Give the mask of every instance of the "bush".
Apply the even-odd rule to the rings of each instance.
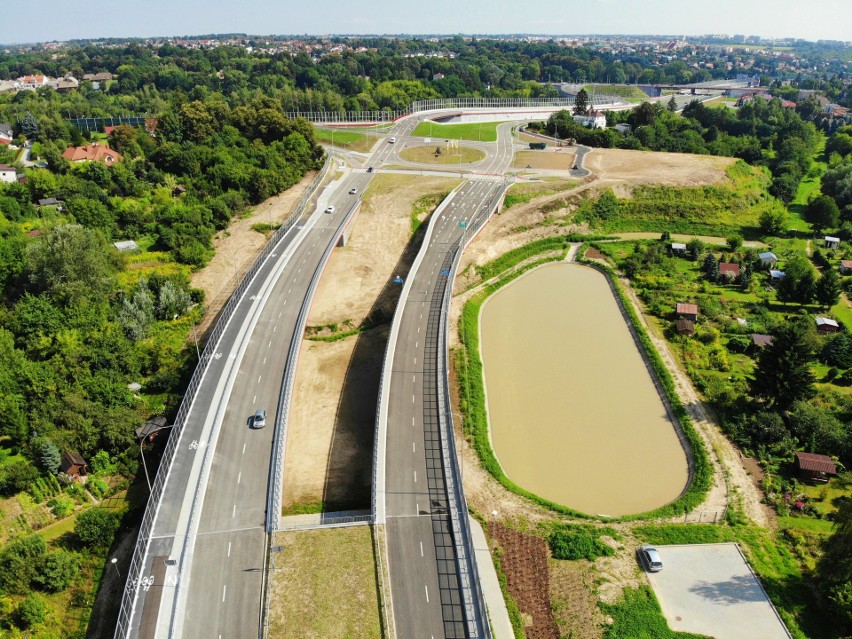
[[[47,507],[51,510],[51,512],[58,517],[64,517],[70,514],[73,510],[74,504],[73,500],[66,497],[51,498],[47,503]]]
[[[107,548],[111,545],[119,524],[119,517],[111,511],[101,508],[92,508],[79,514],[76,520],[74,530],[76,536],[83,545],[88,547]]]
[[[43,598],[35,594],[30,594],[21,602],[16,611],[16,619],[19,626],[26,629],[41,624],[46,620],[48,610]]]
[[[40,535],[31,535],[16,540],[7,545],[0,554],[0,589],[7,593],[14,594],[23,594],[27,592],[37,575],[37,570],[46,554],[46,543]]]
[[[548,540],[552,555],[555,559],[568,560],[586,559],[591,561],[598,557],[614,555],[614,549],[599,539],[599,534],[596,530],[586,527],[571,526],[562,528],[551,533]]]

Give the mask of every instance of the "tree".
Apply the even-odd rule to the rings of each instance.
[[[75,534],[81,543],[88,547],[105,548],[109,547],[118,528],[119,522],[118,517],[111,511],[96,507],[84,511],[77,516],[74,529]]]
[[[798,439],[800,446],[809,452],[824,454],[832,454],[844,457],[848,451],[849,447],[847,428],[837,418],[831,411],[808,401],[799,401],[792,405],[787,418],[788,427],[792,435]]]
[[[751,386],[754,397],[764,400],[769,407],[778,410],[784,410],[797,401],[810,398],[815,394],[814,383],[815,379],[810,367],[814,354],[812,339],[807,324],[808,318],[797,318],[780,325],[773,336],[772,343],[763,348],[758,357]]]
[[[673,94],[667,104],[667,109],[671,112],[676,112],[677,108],[677,102],[674,95]]]
[[[727,238],[726,242],[728,247],[730,251],[735,252],[741,248],[743,243],[743,237],[739,235],[734,235]]]
[[[703,242],[697,237],[693,237],[686,245],[687,251],[688,254],[693,261],[697,261],[703,250],[704,246]]]
[[[805,216],[812,226],[815,232],[819,232],[827,228],[835,228],[839,224],[840,218],[840,211],[833,198],[826,195],[820,195],[810,202],[805,209]]]
[[[841,281],[839,276],[835,269],[829,267],[824,271],[822,275],[816,283],[816,300],[823,308],[828,308],[837,304],[840,298],[841,286]]]
[[[49,554],[45,557],[35,578],[35,582],[48,592],[59,592],[72,583],[79,573],[79,562],[75,553],[64,550],[59,550]]]
[[[12,594],[24,594],[29,590],[46,553],[46,544],[43,537],[35,534],[17,539],[6,546],[0,553],[0,590]]]
[[[852,368],[852,333],[846,332],[841,332],[828,339],[822,350],[821,355],[822,359],[830,366],[841,368]]]
[[[61,455],[58,447],[51,440],[44,438],[41,442],[41,448],[39,456],[39,462],[44,470],[52,474],[57,474],[61,463]]]
[[[20,125],[20,132],[29,140],[37,139],[39,134],[39,127],[35,118],[31,113],[27,113]]]
[[[785,207],[777,202],[773,202],[762,211],[759,217],[759,224],[762,231],[765,235],[779,236],[787,229],[787,212]]]
[[[852,498],[841,501],[834,518],[834,531],[831,537],[825,542],[823,555],[817,565],[818,583],[847,627],[847,630],[852,629]]]
[[[576,94],[574,103],[573,112],[576,115],[585,115],[589,110],[589,97],[585,89],[580,89],[580,91]]]
[[[702,270],[706,278],[711,281],[715,282],[719,280],[719,265],[718,261],[712,252],[708,252],[703,262]]]
[[[810,261],[802,255],[796,255],[786,263],[785,275],[779,284],[777,294],[779,300],[786,303],[795,302],[802,304],[811,304],[816,296],[816,272]]]

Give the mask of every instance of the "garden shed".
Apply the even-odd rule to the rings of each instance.
[[[812,481],[825,482],[829,481],[829,476],[837,474],[836,465],[830,456],[804,452],[795,452],[795,465],[800,479]]]
[[[697,321],[699,310],[697,304],[687,303],[677,303],[676,308],[676,314],[679,319],[685,319],[693,322]]]
[[[675,324],[678,335],[686,335],[690,336],[693,335],[695,330],[693,321],[685,319],[678,319]]]
[[[839,237],[828,236],[824,236],[824,247],[827,249],[834,249],[839,247],[840,241]]]
[[[838,322],[830,318],[818,317],[816,319],[817,332],[822,334],[839,332],[840,328]]]
[[[759,254],[759,258],[763,266],[773,267],[778,261],[778,257],[774,253],[770,252],[763,252]]]
[[[62,454],[62,458],[60,466],[60,471],[71,477],[85,476],[89,471],[87,463],[81,455],[74,451],[64,451]]]

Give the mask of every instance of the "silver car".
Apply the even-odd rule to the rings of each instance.
[[[642,545],[637,551],[640,561],[648,572],[657,572],[663,570],[663,563],[656,548],[649,545]]]
[[[254,414],[252,418],[252,428],[262,428],[266,425],[267,413],[265,409],[257,409]]]

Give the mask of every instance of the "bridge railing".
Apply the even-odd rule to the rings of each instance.
[[[452,254],[451,265],[443,293],[440,315],[437,369],[439,391],[438,396],[438,418],[444,444],[443,453],[445,468],[449,471],[445,478],[448,495],[448,512],[455,542],[460,585],[469,637],[489,639],[491,635],[484,595],[479,582],[479,573],[468,518],[468,510],[463,488],[463,478],[456,452],[455,437],[448,372],[449,350],[447,337],[449,320],[449,310],[457,267],[465,248],[499,205],[507,187],[505,183],[496,193],[473,217],[464,234],[455,247],[449,250]]]
[[[174,420],[174,424],[151,489],[129,568],[115,632],[116,639],[130,636],[133,616],[138,598],[139,590],[143,580],[141,576],[150,543],[151,534],[156,518],[165,484],[169,476],[186,418],[193,404],[199,387],[212,357],[236,307],[264,262],[275,249],[280,241],[299,219],[312,195],[327,175],[332,163],[327,156],[324,166],[311,183],[289,217],[273,235],[234,291],[207,337],[206,343]]]

